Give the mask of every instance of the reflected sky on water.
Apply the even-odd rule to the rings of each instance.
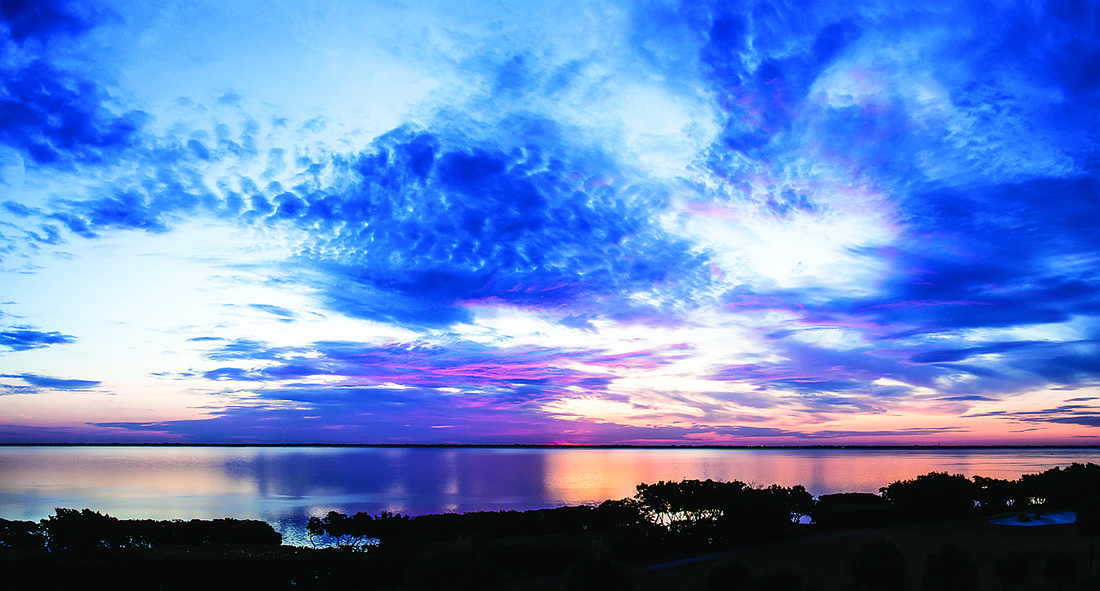
[[[37,520],[52,514],[54,507],[89,508],[121,518],[183,519],[233,517],[265,520],[284,533],[286,543],[305,544],[304,526],[309,517],[333,510],[345,513],[390,511],[410,514],[531,509],[602,502],[632,496],[637,484],[684,478],[738,480],[761,486],[802,484],[814,495],[837,492],[874,492],[891,482],[934,471],[1010,479],[1075,462],[1100,462],[1100,449],[740,449],[454,448],[196,447],[0,447],[0,518]]]

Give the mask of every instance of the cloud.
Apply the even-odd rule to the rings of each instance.
[[[102,17],[96,8],[46,0],[42,2],[7,1],[0,12],[1,36],[18,59],[6,59],[0,69],[0,117],[5,123],[0,129],[0,143],[16,149],[30,162],[42,166],[70,168],[77,164],[99,163],[134,145],[147,115],[137,110],[117,115],[111,106],[112,100],[104,88],[90,75],[61,65],[52,49],[96,26]]]
[[[971,415],[977,417],[991,417],[1003,419],[1016,423],[1028,425],[1038,425],[1050,423],[1080,425],[1091,427],[1100,427],[1100,412],[1095,407],[1084,404],[1065,404],[1058,407],[1028,411],[1004,410],[997,410]]]
[[[73,336],[63,334],[57,331],[45,332],[24,328],[15,327],[0,331],[0,345],[15,351],[23,351],[51,346],[51,345],[72,343],[76,340]]]
[[[669,205],[663,189],[638,175],[630,176],[597,148],[571,142],[568,130],[535,116],[513,116],[490,127],[461,128],[452,123],[435,130],[403,127],[377,138],[369,149],[357,154],[299,162],[301,183],[291,188],[274,181],[262,190],[247,178],[239,179],[240,193],[226,184],[212,190],[186,170],[195,160],[170,154],[154,165],[156,183],[121,178],[105,197],[60,202],[65,210],[49,214],[75,234],[90,238],[111,228],[166,232],[178,214],[193,212],[236,217],[238,222],[276,231],[283,228],[299,229],[302,247],[292,263],[296,280],[311,282],[325,297],[330,309],[355,317],[429,328],[470,321],[469,305],[506,305],[570,311],[566,316],[609,314],[641,320],[668,321],[689,295],[707,286],[706,255],[688,241],[666,231],[658,221]],[[645,304],[625,294],[652,293]]]
[[[292,290],[321,308],[323,315],[253,293],[233,300],[233,309],[283,322],[289,345],[212,323],[188,341],[210,347],[205,365],[163,372],[249,393],[211,421],[114,424],[112,428],[205,437],[237,428],[264,439],[264,415],[286,433],[294,421],[391,437],[442,437],[401,430],[420,411],[458,440],[476,436],[478,424],[494,423],[485,440],[545,440],[558,430],[575,438],[620,437],[631,441],[688,438],[930,437],[962,430],[871,431],[775,427],[792,412],[812,423],[922,408],[961,416],[972,405],[1039,424],[1093,424],[1087,404],[1031,415],[1010,412],[1019,394],[1100,384],[1097,332],[1100,298],[1097,159],[1100,41],[1097,7],[1082,3],[740,2],[588,6],[584,15],[570,15],[566,41],[529,34],[545,23],[504,14],[492,27],[449,14],[422,26],[433,36],[386,48],[387,60],[425,60],[417,75],[437,76],[440,89],[400,114],[354,128],[350,114],[278,105],[260,114],[258,86],[194,87],[195,97],[156,114],[165,129],[154,133],[107,68],[87,32],[116,24],[105,10],[55,2],[2,4],[0,37],[11,54],[0,67],[0,142],[29,165],[25,194],[75,178],[73,188],[39,198],[14,191],[3,203],[3,257],[64,244],[75,251],[114,233],[136,231],[166,243],[195,220],[233,226],[278,260],[249,263],[277,289]],[[578,415],[572,422],[546,416],[545,405],[582,398],[652,414],[654,431]],[[407,342],[311,341],[300,332],[319,318],[419,336]],[[621,344],[652,328],[698,333],[718,326],[732,337],[621,352]],[[540,319],[582,341],[570,348],[484,319],[512,312]],[[74,341],[69,335],[14,326],[0,333],[0,346],[19,351]],[[705,397],[674,390],[668,373],[704,382]],[[670,426],[670,420],[724,419],[732,425]],[[623,392],[621,377],[660,384]],[[355,107],[371,112],[374,97],[362,92]],[[61,389],[84,383],[37,376]],[[657,397],[679,408],[661,416]],[[344,43],[328,30],[325,43]]]
[[[17,42],[22,43],[31,38],[46,39],[76,35],[82,33],[93,26],[98,18],[98,9],[89,2],[83,5],[53,0],[11,0],[0,5],[0,20],[6,29],[8,35]]]
[[[292,322],[297,318],[298,314],[291,310],[278,306],[267,304],[250,304],[249,306],[255,309],[278,317],[285,322]]]
[[[588,392],[604,390],[615,370],[653,368],[670,363],[682,354],[678,351],[641,351],[628,354],[611,354],[598,350],[521,346],[503,347],[458,340],[449,340],[441,343],[419,342],[376,345],[348,342],[318,342],[306,347],[275,347],[259,341],[234,341],[207,353],[211,360],[243,362],[250,367],[227,366],[211,370],[204,375],[211,379],[276,383],[316,376],[338,377],[346,384],[381,386],[389,384],[420,388],[456,388],[468,392],[493,388],[485,400],[525,401],[554,398],[578,387]],[[271,396],[277,390],[265,389],[261,397]],[[257,368],[255,362],[267,362]],[[282,389],[283,395],[293,390]]]
[[[664,207],[659,189],[612,177],[619,171],[607,168],[598,152],[579,160],[556,130],[537,120],[515,121],[502,137],[533,137],[533,142],[508,149],[471,142],[455,135],[399,130],[377,140],[375,151],[362,155],[347,168],[351,187],[295,208],[297,224],[341,224],[315,245],[316,252],[335,253],[310,261],[328,278],[320,280],[332,307],[351,316],[412,324],[443,325],[469,320],[463,305],[481,303],[581,311],[608,297],[626,313],[651,313],[618,297],[623,291],[695,286],[702,259],[688,243],[669,234],[653,221]]]
[[[83,390],[101,385],[100,381],[58,378],[25,373],[23,374],[6,374],[0,375],[0,377],[21,379],[35,388],[53,390]]]

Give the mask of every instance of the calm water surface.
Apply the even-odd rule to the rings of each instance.
[[[307,544],[303,528],[309,517],[333,510],[345,513],[390,511],[414,515],[430,513],[539,508],[584,504],[633,496],[636,484],[686,478],[736,480],[763,486],[802,484],[814,495],[838,492],[873,492],[894,481],[936,471],[1010,479],[1073,463],[1100,462],[1099,449],[703,449],[485,448],[43,447],[0,446],[0,519],[37,520],[52,514],[55,507],[89,508],[121,518],[181,519],[230,517],[265,520],[284,534],[285,544]]]

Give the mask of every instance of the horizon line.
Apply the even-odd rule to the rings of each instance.
[[[992,445],[972,444],[831,444],[809,445],[745,445],[697,444],[528,444],[524,443],[504,444],[416,443],[243,443],[221,442],[100,442],[96,443],[74,442],[1,442],[0,447],[285,447],[376,448],[470,448],[593,449],[1086,449],[1100,449],[1100,444],[1002,444]]]

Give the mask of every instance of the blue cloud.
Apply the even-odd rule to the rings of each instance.
[[[45,332],[24,328],[10,328],[6,330],[0,330],[0,345],[15,351],[23,351],[46,347],[53,345],[71,343],[75,341],[75,337],[54,331]]]
[[[102,383],[98,381],[57,378],[25,373],[23,374],[8,374],[0,375],[0,377],[13,378],[21,379],[32,386],[38,388],[54,390],[83,390],[95,387]]]
[[[7,58],[0,71],[0,142],[18,150],[30,161],[38,165],[68,168],[75,164],[100,162],[135,144],[147,116],[139,110],[117,115],[108,106],[110,98],[102,86],[89,76],[53,63],[49,48],[96,26],[100,18],[98,10],[66,2],[44,1],[5,1],[0,9],[0,24],[4,25],[0,39],[15,41],[13,48],[17,58]]]
[[[518,120],[506,137],[523,137],[532,124],[542,130],[539,142],[507,149],[471,142],[458,134],[399,129],[378,139],[373,150],[344,165],[351,186],[338,193],[286,197],[278,210],[299,224],[331,228],[331,234],[319,236],[315,252],[337,253],[313,258],[307,251],[302,258],[329,277],[324,285],[331,307],[353,316],[431,326],[467,320],[462,303],[480,301],[553,308],[569,304],[585,309],[585,302],[616,295],[627,289],[684,284],[688,289],[706,277],[701,273],[705,259],[685,241],[665,233],[653,220],[664,207],[659,189],[629,182],[592,183],[618,173],[596,152],[579,159],[561,137],[547,133],[542,121]],[[253,206],[253,211],[266,216],[272,209]],[[616,300],[615,305],[630,307],[626,301]]]
[[[283,307],[267,304],[249,304],[250,307],[278,317],[282,319],[282,321],[289,322],[295,320],[299,315],[295,312]]]
[[[5,0],[0,6],[0,20],[13,40],[22,43],[30,38],[47,39],[59,36],[72,36],[83,32],[95,25],[99,17],[99,12],[93,3],[78,4],[53,0]]]

